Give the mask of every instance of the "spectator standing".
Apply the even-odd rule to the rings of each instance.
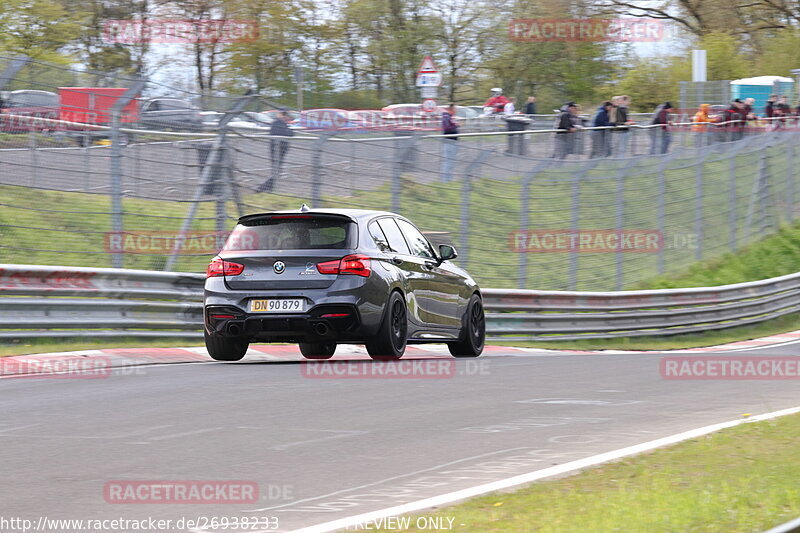
[[[765,117],[768,119],[772,119],[774,116],[774,106],[777,101],[777,95],[771,94],[766,102],[765,109]],[[766,128],[768,132],[774,129],[774,120],[767,120]]]
[[[615,156],[619,157],[623,157],[627,155],[628,147],[631,133],[629,127],[632,122],[629,118],[629,108],[631,101],[629,96],[625,95],[612,98],[613,106],[611,116],[611,120],[617,127],[612,131],[612,138],[611,149]]]
[[[611,155],[611,142],[610,144],[611,133],[611,129],[600,129],[592,131],[592,146],[590,158],[603,157],[607,157]],[[596,128],[606,128],[614,126],[616,124],[610,120],[610,116],[613,106],[612,102],[606,100],[598,109],[591,125]]]
[[[651,143],[650,154],[652,155],[657,153],[662,154],[667,153],[671,140],[671,134],[669,130],[670,123],[669,116],[674,110],[672,103],[668,101],[659,106],[655,109],[651,123],[652,127],[648,129],[651,137]]]
[[[270,128],[270,148],[271,170],[271,176],[255,190],[258,192],[272,192],[275,184],[282,174],[285,158],[289,148],[289,142],[278,137],[289,137],[294,136],[295,132],[287,124],[292,120],[288,113],[281,111],[273,121]]]
[[[773,111],[773,117],[777,119],[773,121],[775,130],[783,128],[786,123],[787,117],[791,115],[791,109],[788,103],[788,98],[785,96],[780,96],[776,104],[774,104]]]
[[[458,137],[453,136],[442,138],[442,151],[441,156],[442,160],[441,167],[441,180],[447,182],[452,180],[452,173],[458,154]],[[456,114],[456,105],[450,103],[442,114],[442,133],[445,135],[455,135],[459,133],[459,128],[460,124],[455,120]]]
[[[528,118],[534,118],[531,116],[536,114],[536,96],[529,96],[525,108],[524,113],[530,117]]]
[[[723,112],[722,120],[726,133],[726,141],[737,141],[742,139],[746,122],[745,105],[740,99],[734,99],[728,109]]]
[[[578,106],[573,102],[569,102],[560,108],[560,114],[555,129],[562,130],[555,133],[555,143],[554,158],[559,159],[565,159],[569,154],[574,153],[575,133],[580,128],[578,126],[580,119],[578,115]]]
[[[701,104],[697,113],[694,115],[692,129],[695,145],[698,148],[710,145],[713,137],[713,132],[711,124],[714,121],[709,113],[711,107],[710,104]]]

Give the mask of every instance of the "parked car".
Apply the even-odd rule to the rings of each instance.
[[[219,126],[219,122],[224,113],[219,112],[215,111],[203,111],[198,114],[200,114],[201,122],[203,131],[216,131]]]
[[[253,214],[241,217],[221,252],[211,262],[207,271],[204,302],[205,343],[212,358],[225,361],[240,360],[252,342],[298,342],[302,354],[309,359],[327,359],[334,355],[338,343],[364,343],[370,356],[376,359],[396,359],[402,356],[408,343],[444,342],[455,357],[476,357],[482,353],[485,336],[485,321],[480,289],[467,272],[450,262],[458,256],[452,245],[440,244],[436,249],[408,219],[390,212],[347,209],[313,209],[303,206],[300,210]]]
[[[227,125],[230,129],[242,131],[244,133],[258,133],[260,129],[265,131],[269,129],[272,123],[272,117],[265,117],[261,113],[253,112],[241,112],[231,118]],[[200,113],[204,131],[216,131],[219,127],[219,122],[225,114],[221,112],[211,111],[204,111]]]
[[[49,91],[23,89],[4,93],[0,96],[0,132],[7,133],[23,133],[33,131],[40,131],[51,130],[57,128],[57,123],[50,121],[59,119],[59,98],[57,94]]]
[[[199,110],[188,101],[172,98],[155,98],[142,102],[140,108],[140,127],[144,129],[158,130],[201,131],[203,127],[203,122]]]
[[[406,129],[428,131],[435,131],[441,128],[441,109],[437,108],[434,112],[426,112],[422,110],[421,104],[393,104],[383,108],[386,122],[396,130]]]

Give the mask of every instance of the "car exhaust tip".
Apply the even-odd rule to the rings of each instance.
[[[314,324],[314,330],[316,334],[320,336],[324,336],[328,334],[330,330],[327,324],[321,322]]]
[[[232,323],[227,326],[227,333],[232,336],[238,336],[242,334],[242,326],[236,323]]]

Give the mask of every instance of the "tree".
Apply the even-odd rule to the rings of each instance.
[[[473,77],[483,61],[487,60],[487,53],[490,49],[493,38],[497,35],[500,24],[500,12],[487,2],[470,0],[435,0],[429,6],[435,17],[434,37],[444,61],[449,101],[457,101],[456,95],[461,84],[467,82]]]
[[[113,20],[147,20],[151,8],[149,0],[59,0],[65,9],[85,13],[84,23],[79,33],[66,48],[75,55],[78,60],[90,70],[115,75],[130,75],[137,72],[146,73],[147,67],[145,59],[150,50],[149,43],[146,38],[136,43],[116,43],[107,41],[107,25]],[[94,84],[101,84],[100,79]]]
[[[270,96],[278,99],[292,91],[291,73],[292,67],[300,57],[300,53],[303,47],[302,32],[303,15],[299,5],[295,0],[288,0],[277,2],[270,0],[231,0],[229,7],[231,13],[242,19],[256,21],[258,28],[258,36],[252,40],[244,40],[228,44],[225,49],[228,54],[226,65],[223,71],[228,87],[236,87],[239,91],[244,86],[253,87],[260,92],[270,88]]]
[[[84,18],[86,14],[78,10],[69,11],[61,4],[52,0],[3,0],[0,4],[0,51],[6,55],[26,55],[34,59],[64,63],[68,61],[67,57],[62,53],[66,45],[78,35]]]

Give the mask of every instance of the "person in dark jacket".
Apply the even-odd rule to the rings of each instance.
[[[554,158],[559,159],[564,159],[570,154],[575,152],[575,133],[579,128],[580,117],[578,115],[578,105],[574,102],[569,102],[560,108],[560,114],[554,128],[561,131],[555,133],[555,143]]]
[[[630,96],[624,95],[612,98],[613,107],[610,114],[610,119],[617,127],[612,131],[612,151],[616,157],[623,157],[627,155],[628,147],[631,135],[629,127],[632,122],[629,117],[629,108],[631,101]]]
[[[611,155],[611,129],[599,129],[592,131],[592,148],[590,158],[603,157],[607,157]],[[609,114],[613,106],[612,102],[606,100],[598,109],[592,123],[592,127],[599,128],[606,128],[616,126],[610,119]]]
[[[721,121],[725,130],[727,141],[736,141],[742,139],[746,122],[746,111],[744,102],[737,98],[731,102],[731,105],[723,113]]]
[[[773,110],[773,117],[777,119],[773,121],[774,129],[782,129],[786,124],[786,117],[790,116],[792,112],[786,96],[781,96],[774,105]]]
[[[524,110],[524,115],[536,115],[536,96],[529,96]],[[533,118],[532,116],[528,118]]]
[[[651,124],[653,127],[649,128],[649,133],[651,137],[651,143],[650,154],[652,155],[657,153],[662,154],[667,153],[671,139],[671,134],[668,128],[670,124],[669,116],[674,110],[673,105],[669,102],[665,102],[657,107],[654,112]]]
[[[270,148],[271,170],[271,176],[255,190],[258,192],[271,192],[274,188],[275,183],[279,178],[282,172],[284,161],[289,148],[289,142],[275,137],[289,137],[294,136],[295,132],[287,124],[292,120],[288,113],[281,111],[273,121],[270,128]]]
[[[451,181],[453,168],[457,159],[458,151],[458,137],[454,136],[442,138],[441,167],[441,177],[442,181]],[[445,135],[458,135],[460,124],[455,120],[456,114],[456,105],[451,103],[442,114],[442,122],[441,120],[442,132]]]

